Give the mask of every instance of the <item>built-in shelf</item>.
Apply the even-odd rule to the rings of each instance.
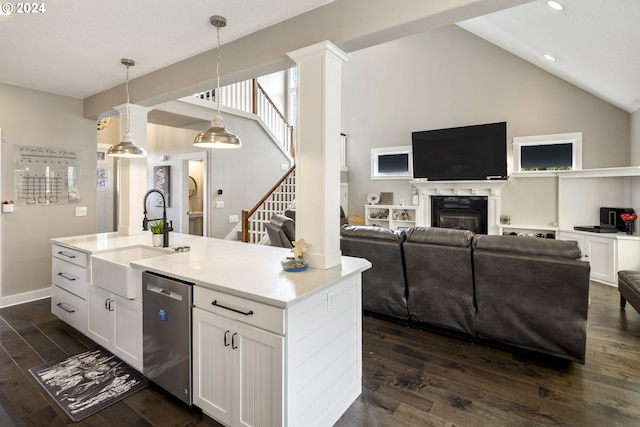
[[[595,178],[618,177],[627,177],[640,176],[640,166],[631,166],[627,167],[600,168],[564,171],[550,171],[528,172],[514,172],[511,176],[515,178],[555,177],[561,178]]]

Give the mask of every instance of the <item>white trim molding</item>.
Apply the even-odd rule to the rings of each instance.
[[[555,134],[517,137],[513,137],[513,176],[520,176],[517,174],[526,174],[529,176],[552,173],[557,171],[521,171],[521,147],[526,146],[536,146],[545,145],[564,144],[568,143],[572,144],[572,171],[582,170],[582,143],[583,139],[582,132],[574,132],[572,133]]]

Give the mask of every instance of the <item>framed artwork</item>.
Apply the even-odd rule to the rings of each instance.
[[[381,191],[380,196],[379,204],[384,205],[393,205],[393,192],[382,192]]]
[[[170,166],[167,165],[163,166],[154,166],[154,172],[153,176],[154,182],[154,187],[160,190],[163,194],[165,198],[167,208],[170,207]],[[162,205],[162,198],[158,195],[155,205],[161,207]]]
[[[109,168],[105,167],[98,167],[97,170],[97,191],[106,191],[109,187]]]

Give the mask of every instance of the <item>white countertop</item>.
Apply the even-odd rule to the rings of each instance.
[[[370,262],[361,258],[343,257],[340,265],[326,270],[310,268],[302,272],[284,272],[279,262],[290,253],[288,249],[176,233],[172,232],[170,236],[170,247],[191,246],[190,252],[178,252],[132,262],[133,266],[191,282],[200,286],[274,306],[284,308],[294,304],[305,298],[342,279],[359,273],[371,267]],[[68,246],[92,254],[140,244],[151,246],[151,233],[128,236],[112,233],[98,234],[63,238],[53,238],[52,242]]]

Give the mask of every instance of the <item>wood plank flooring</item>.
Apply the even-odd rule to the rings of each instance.
[[[618,309],[619,294],[615,288],[592,282],[588,329],[587,356],[585,365],[505,351],[366,316],[363,323],[363,393],[335,425],[339,427],[368,426],[640,426],[640,316],[629,304],[625,312]],[[6,416],[0,412],[0,426],[5,427],[3,420],[10,419],[15,427],[32,426],[36,427],[74,425],[79,426],[220,426],[195,408],[191,408],[154,386],[148,388],[78,423],[73,423],[44,392],[27,371],[31,367],[84,350],[94,343],[65,325],[50,313],[49,299],[0,309],[0,402]]]

